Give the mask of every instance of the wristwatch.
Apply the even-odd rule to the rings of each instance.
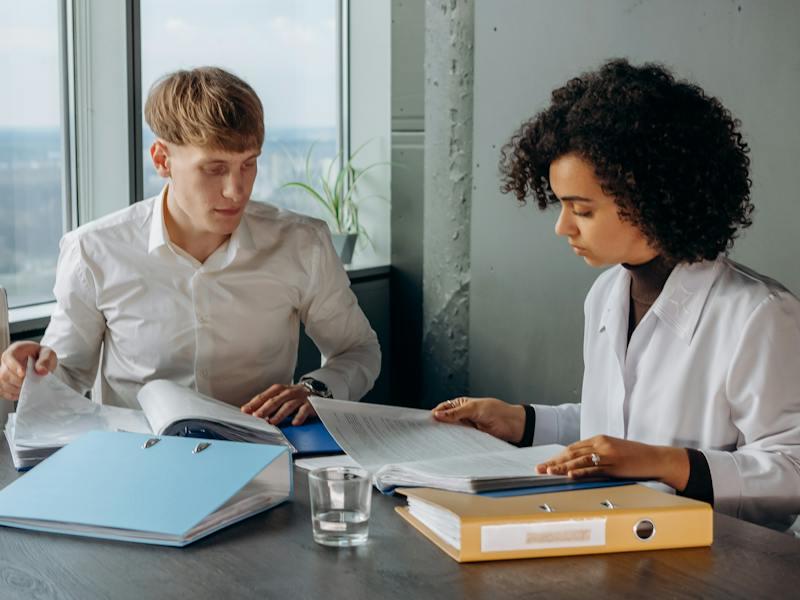
[[[333,398],[333,394],[325,383],[316,379],[309,377],[303,377],[299,383],[305,387],[311,395],[324,398]]]

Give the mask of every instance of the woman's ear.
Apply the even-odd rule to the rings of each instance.
[[[152,161],[156,171],[161,177],[168,178],[171,176],[169,165],[170,159],[168,145],[162,140],[158,139],[150,146],[150,153]]]

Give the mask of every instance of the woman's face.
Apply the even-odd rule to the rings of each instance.
[[[631,223],[620,218],[614,197],[604,193],[591,164],[576,154],[570,153],[560,157],[551,163],[549,170],[550,187],[561,203],[561,211],[555,227],[555,233],[565,237],[576,254],[583,257],[586,263],[596,267],[621,263],[640,264],[647,262],[658,255],[638,228]]]

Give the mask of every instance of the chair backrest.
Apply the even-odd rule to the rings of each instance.
[[[0,355],[7,348],[10,343],[10,337],[9,314],[7,298],[6,292],[4,288],[0,286]],[[13,410],[13,404],[7,401],[0,395],[0,428],[5,426],[8,413]]]
[[[7,348],[10,343],[10,335],[9,312],[6,292],[4,288],[0,285],[0,354]]]

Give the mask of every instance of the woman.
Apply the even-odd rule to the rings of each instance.
[[[465,422],[511,442],[522,444],[568,443],[564,452],[538,467],[538,471],[580,478],[599,475],[660,480],[680,493],[712,503],[717,510],[754,521],[785,526],[800,509],[800,302],[781,285],[725,258],[740,230],[750,225],[751,209],[748,149],[735,120],[719,101],[657,65],[633,66],[624,60],[613,60],[553,91],[551,105],[524,124],[502,151],[503,191],[513,192],[521,202],[531,194],[541,209],[556,203],[561,211],[554,230],[591,266],[617,265],[600,275],[585,300],[584,374],[581,404],[516,406],[491,398],[460,398],[438,405],[433,416],[444,422]]]

